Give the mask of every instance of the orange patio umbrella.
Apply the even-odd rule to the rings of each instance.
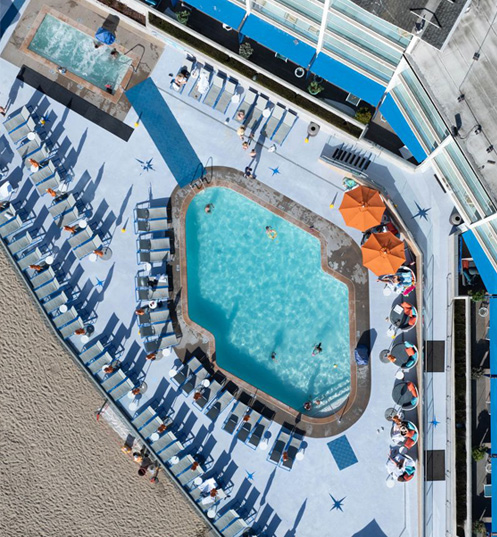
[[[359,186],[345,193],[341,205],[339,209],[347,225],[355,228],[361,231],[365,231],[380,224],[385,210],[385,205],[378,191],[369,188],[364,186]]]
[[[390,232],[385,232],[381,233],[373,233],[362,246],[363,265],[369,269],[378,276],[389,274],[395,274],[401,265],[405,262],[404,243]]]

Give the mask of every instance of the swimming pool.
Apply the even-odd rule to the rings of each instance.
[[[309,401],[320,401],[309,411],[312,416],[328,416],[348,397],[351,382],[349,316],[349,288],[321,268],[321,244],[318,239],[292,223],[232,189],[221,187],[210,187],[193,197],[186,212],[186,236],[188,313],[191,320],[212,333],[215,339],[217,365],[223,369],[296,410],[304,412],[303,404]],[[272,240],[266,233],[266,225],[278,233]],[[314,347],[321,342],[323,352],[312,356]],[[207,215],[204,207],[213,204],[213,210]],[[275,351],[275,359],[270,358]]]
[[[47,12],[28,46],[28,49],[79,77],[104,90],[107,84],[111,85],[114,91],[119,87],[132,63],[132,59],[126,55],[120,54],[115,58],[110,55],[113,47],[103,45],[96,49],[94,45],[96,40],[86,33],[66,23]]]

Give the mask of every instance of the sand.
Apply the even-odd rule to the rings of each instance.
[[[96,421],[95,413],[103,401],[84,374],[71,359],[50,328],[2,249],[0,253],[0,272],[3,276],[0,291],[0,427],[0,535],[7,537],[73,536],[124,537],[144,536],[151,537],[200,537],[207,534],[206,526],[184,498],[173,482],[161,471],[157,485],[137,475],[138,466],[120,450],[122,441],[104,420]]]

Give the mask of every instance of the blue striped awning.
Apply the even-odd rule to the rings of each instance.
[[[491,462],[492,468],[492,472],[497,472],[497,458],[493,457],[497,455],[497,378],[491,378],[490,383],[490,403],[491,407],[490,411],[491,415],[490,425],[491,447],[491,453],[492,457]],[[497,298],[490,298],[490,311],[489,332],[488,336],[490,340],[490,371],[492,376],[497,374]],[[497,479],[493,479],[491,485],[492,498],[491,499],[492,527],[492,534],[497,533]]]
[[[251,14],[247,18],[240,31],[241,33],[259,43],[269,49],[287,58],[300,66],[306,68],[311,61],[315,53],[315,49],[311,46],[265,21],[255,15]]]
[[[213,18],[235,29],[237,29],[241,23],[245,15],[245,10],[228,0],[188,0],[185,2]]]
[[[395,102],[392,96],[389,93],[385,98],[380,108],[381,113],[395,132],[396,134],[409,150],[417,161],[420,163],[426,159],[427,155],[403,114]]]
[[[311,71],[321,77],[333,84],[358,97],[370,104],[376,107],[383,95],[385,90],[385,86],[369,78],[350,67],[321,52],[311,66]]]

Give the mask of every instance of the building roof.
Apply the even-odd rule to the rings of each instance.
[[[351,0],[357,5],[383,19],[413,33],[415,25],[424,15],[427,21],[422,32],[419,36],[431,45],[439,49],[443,47],[464,8],[468,2],[464,0],[454,0],[454,2],[447,0],[412,0],[399,2],[398,0]],[[429,23],[429,19],[433,21],[433,24]]]

